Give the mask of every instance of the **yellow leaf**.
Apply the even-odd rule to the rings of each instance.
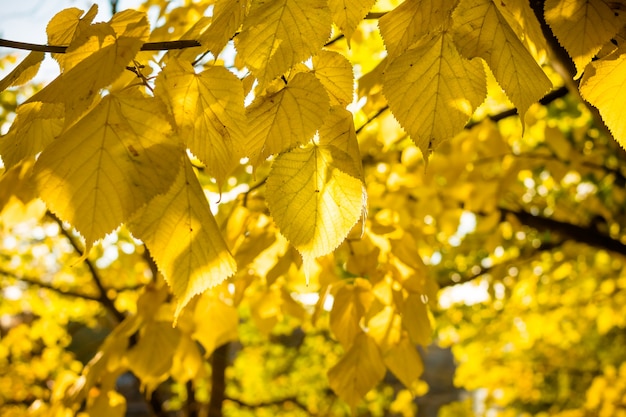
[[[330,329],[345,349],[349,349],[358,334],[362,332],[361,325],[361,320],[370,307],[373,300],[373,296],[369,281],[363,279],[357,278],[354,283],[341,286],[334,296],[333,306],[330,314],[329,321]]]
[[[387,305],[375,315],[369,319],[367,323],[368,333],[376,342],[385,357],[387,353],[391,348],[399,343],[403,332],[401,321],[401,316],[397,314],[394,308],[388,305]]]
[[[210,293],[205,293],[199,298],[194,314],[194,320],[196,327],[192,337],[202,344],[204,348],[206,357],[210,356],[215,349],[224,344],[238,339],[238,327],[239,317],[236,308],[228,304],[218,296]]]
[[[37,73],[45,55],[43,52],[33,51],[23,60],[6,76],[0,81],[0,92],[12,86],[18,86],[24,84],[32,79]]]
[[[331,105],[340,105],[344,107],[353,102],[354,88],[354,78],[352,65],[343,55],[332,51],[321,51],[314,56],[312,61],[315,75],[321,82],[329,94]]]
[[[580,90],[582,97],[598,109],[604,121],[615,138],[623,148],[626,148],[626,108],[623,103],[626,95],[626,51],[623,47],[613,53],[597,61],[591,63],[583,75],[580,85]]]
[[[0,139],[0,154],[6,167],[10,168],[26,158],[33,158],[55,139],[61,132],[63,128],[63,105],[59,103],[50,103],[32,102],[23,104],[17,108],[16,117],[7,134]]]
[[[141,380],[142,385],[151,391],[157,387],[159,383],[166,379],[170,372],[174,355],[178,346],[181,336],[180,331],[172,326],[170,322],[163,322],[150,320],[141,328],[139,341],[127,352],[129,369]]]
[[[384,355],[384,362],[387,367],[406,387],[410,387],[422,374],[424,369],[422,360],[419,354],[409,338],[403,337],[398,344],[391,347]]]
[[[329,384],[332,390],[352,408],[354,409],[364,396],[382,380],[386,371],[381,354],[378,347],[371,337],[364,333],[359,333],[352,346],[340,360],[337,364],[330,369],[328,373]]]
[[[186,304],[196,295],[221,283],[235,272],[236,264],[223,239],[218,226],[210,210],[208,202],[189,161],[186,157],[183,167],[173,185],[167,193],[156,197],[128,225],[133,234],[143,241],[149,249],[150,253],[178,300],[175,317],[179,315]]]
[[[559,42],[566,50],[574,62],[577,72],[575,78],[579,78],[587,65],[600,50],[604,44],[617,34],[624,24],[624,19],[613,11],[605,1],[601,0],[546,0],[545,5],[545,18]]]
[[[190,63],[171,59],[164,70],[158,76],[155,94],[163,98],[174,117],[178,128],[178,133],[192,153],[204,163],[209,174],[217,179],[220,186],[243,155],[245,120],[243,85],[234,74],[222,67],[210,67],[197,75]]]
[[[321,145],[331,145],[346,153],[352,160],[359,174],[359,178],[364,181],[362,163],[362,158],[354,125],[354,119],[352,113],[341,107],[336,106],[331,108],[330,114],[326,118],[323,125],[319,130],[319,139],[318,143]]]
[[[408,49],[424,36],[444,29],[451,13],[458,0],[408,0],[379,19],[379,28],[384,41],[389,59],[394,58],[401,54]]]
[[[267,180],[267,201],[270,211],[280,231],[302,255],[306,270],[314,259],[332,252],[342,242],[361,216],[365,199],[365,191],[357,169],[349,155],[332,145],[322,146],[311,144],[304,148],[295,148],[278,156],[274,162]]]
[[[536,17],[532,8],[527,0],[508,0],[505,2],[494,2],[505,19],[525,46],[538,62],[542,62],[545,59],[548,47],[546,39],[544,35],[540,24]]]
[[[432,336],[432,331],[427,309],[426,305],[422,300],[420,295],[410,293],[404,302],[402,309],[403,323],[404,328],[408,331],[410,338],[413,343],[419,344],[425,346],[431,342]]]
[[[331,26],[330,13],[325,0],[253,0],[249,13],[244,21],[242,29],[236,40],[236,47],[245,64],[257,78],[262,90],[270,81],[286,72],[289,68],[315,54],[324,44],[330,36]]]
[[[213,12],[211,24],[197,40],[217,57],[227,43],[234,35],[241,25],[245,17],[249,1],[247,0],[217,0],[213,8]]]
[[[322,124],[325,116],[329,110],[329,104],[328,97],[322,84],[315,76],[309,73],[299,73],[282,89],[275,93],[259,97],[247,108],[248,132],[249,137],[246,146],[247,153],[254,163],[264,160],[267,156],[279,153],[309,141],[313,136],[315,132]]]
[[[174,355],[172,365],[170,372],[173,378],[178,382],[184,383],[196,377],[200,371],[202,372],[204,362],[197,343],[192,339],[188,337],[182,337]]]
[[[34,176],[40,195],[51,211],[74,226],[86,238],[86,254],[94,242],[112,231],[157,194],[165,192],[171,184],[179,168],[183,150],[171,134],[171,128],[164,115],[164,110],[160,102],[153,98],[127,93],[118,95],[110,94],[87,114],[48,146],[41,154],[34,168]]]
[[[75,37],[83,30],[89,26],[97,14],[98,10],[98,5],[94,3],[82,19],[83,10],[76,8],[70,8],[63,10],[55,15],[50,21],[46,27],[46,31],[49,45],[70,45]],[[52,56],[59,64],[63,71],[64,65],[65,54],[52,54]]]
[[[461,53],[468,58],[480,57],[485,60],[493,72],[495,77],[513,103],[517,108],[523,124],[524,115],[530,106],[544,96],[552,86],[551,82],[530,53],[524,46],[492,0],[461,0],[453,14],[456,31],[455,41]]]
[[[393,114],[426,156],[441,142],[452,137],[462,130],[476,108],[484,101],[486,94],[486,78],[482,64],[477,60],[470,61],[462,57],[455,48],[451,36],[445,32],[441,32],[432,38],[409,50],[390,62],[385,72],[383,90]]]
[[[124,417],[126,414],[126,402],[125,397],[114,390],[108,390],[104,392],[99,392],[93,403],[89,404],[87,410],[89,417]]]
[[[65,120],[67,126],[86,111],[90,106],[101,89],[107,86],[119,77],[147,39],[149,32],[149,27],[145,14],[133,11],[113,16],[110,24],[100,23],[84,28],[71,43],[64,56],[64,63],[65,71],[42,90],[30,98],[27,102],[34,102],[39,101],[48,103],[57,102],[64,103],[66,115]],[[117,30],[125,30],[121,34]]]
[[[356,28],[376,2],[376,0],[329,0],[328,4],[332,17],[333,21],[344,35],[349,45],[350,40]]]

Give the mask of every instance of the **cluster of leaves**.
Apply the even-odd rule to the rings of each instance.
[[[608,240],[620,242],[622,195],[594,173],[611,171],[616,182],[618,159],[603,164],[600,148],[581,156],[579,142],[606,136],[588,117],[564,121],[536,104],[554,85],[580,83],[580,95],[599,109],[602,118],[619,143],[626,141],[626,128],[621,113],[624,15],[615,2],[547,0],[537,16],[527,1],[517,0],[380,1],[222,0],[198,2],[169,11],[168,2],[150,1],[137,10],[118,12],[107,23],[93,23],[98,9],[60,11],[47,26],[48,44],[68,47],[55,55],[61,75],[14,108],[15,116],[0,145],[5,171],[2,181],[2,223],[6,237],[33,221],[42,225],[44,246],[59,247],[46,264],[28,242],[13,245],[4,273],[18,290],[24,282],[45,293],[45,307],[29,301],[28,309],[40,327],[57,321],[58,334],[42,335],[24,325],[11,328],[4,342],[11,385],[34,350],[43,358],[60,357],[57,369],[42,368],[34,390],[11,399],[45,415],[64,415],[82,409],[90,415],[122,415],[127,407],[115,384],[129,370],[139,379],[144,390],[156,395],[164,384],[193,388],[185,393],[240,409],[254,405],[269,408],[288,403],[305,413],[340,414],[362,403],[374,415],[386,407],[411,414],[411,407],[383,390],[369,396],[389,372],[417,394],[423,363],[415,346],[431,343],[431,307],[435,307],[438,287],[474,278],[496,259],[508,261],[542,249],[555,251],[541,264],[559,271],[553,280],[565,285],[601,263],[597,258],[570,267],[576,248],[554,249],[553,235],[535,231],[558,226],[540,219],[554,217],[574,225],[587,224],[597,215],[606,220]],[[484,350],[484,342],[515,332],[502,317],[490,330],[457,337],[459,358],[472,357],[459,372],[458,383],[502,388],[525,382],[510,372],[483,373],[484,361],[499,359]],[[527,306],[526,293],[536,296],[536,318],[555,307],[548,294],[541,303],[536,270],[517,268],[522,288],[516,292],[501,270],[492,286],[514,321]],[[257,338],[291,337],[303,328],[307,334],[286,356],[307,358],[282,364],[302,379],[285,381],[277,369],[245,373],[261,356],[285,357],[285,343],[256,349]],[[112,329],[86,366],[63,353],[70,348],[72,321],[86,328]],[[544,336],[569,329],[537,327],[514,351],[524,358],[552,358],[554,346]],[[543,64],[555,62],[540,23],[551,30],[573,60],[577,74],[561,78]],[[221,346],[244,344],[220,398],[214,391]],[[0,82],[2,89],[27,82],[35,75],[45,53],[33,52]],[[481,316],[472,309],[451,309],[440,317],[442,335],[460,323],[476,324]],[[146,42],[197,39],[199,46],[160,53],[145,49]],[[502,397],[500,405],[529,402],[540,388],[518,387]],[[512,104],[521,117],[496,124],[486,116],[499,106]],[[84,302],[60,321],[48,305],[62,306],[68,295]],[[151,31],[144,11],[155,6],[164,23]],[[590,354],[619,323],[611,323],[579,357]],[[460,232],[460,223],[470,215],[477,222],[470,239]],[[19,347],[20,331],[46,348]],[[584,195],[585,183],[607,191],[603,198]],[[583,289],[575,301],[583,303],[595,293]],[[508,344],[501,349],[505,366],[511,364]],[[612,356],[604,379],[620,358]],[[573,320],[557,310],[555,321]],[[347,404],[337,406],[329,389]],[[301,302],[303,295],[315,296],[312,303]],[[605,402],[590,394],[588,404]],[[255,391],[267,385],[284,389]],[[583,388],[594,378],[578,380]]]

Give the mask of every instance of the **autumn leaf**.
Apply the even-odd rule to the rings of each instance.
[[[82,115],[91,106],[100,90],[111,83],[125,71],[128,64],[134,57],[148,37],[149,29],[145,14],[130,10],[115,15],[109,23],[100,23],[86,27],[79,32],[67,49],[63,59],[64,72],[39,92],[30,98],[28,102],[34,102],[39,101],[47,103],[61,102],[65,105],[65,121],[67,126]],[[72,94],[66,93],[72,90]]]
[[[177,299],[175,319],[179,316],[182,310],[194,296],[221,283],[235,272],[236,264],[225,243],[211,211],[208,202],[189,161],[186,157],[183,167],[180,171],[174,183],[167,193],[156,197],[128,225],[131,231],[146,244],[159,269],[168,283]]]
[[[353,68],[349,61],[342,55],[338,53],[330,51],[321,51],[313,57],[312,62],[314,70],[314,75],[318,78],[329,94],[331,105],[340,105],[344,107],[353,102],[354,88],[354,81]]]
[[[230,305],[217,294],[206,292],[199,299],[194,312],[195,329],[192,337],[198,341],[203,346],[206,356],[210,356],[214,350],[224,344],[238,339],[238,330],[239,316],[236,308]]]
[[[545,5],[545,19],[560,43],[567,51],[574,62],[577,72],[574,79],[579,78],[587,65],[600,50],[604,44],[610,41],[623,26],[625,22],[623,17],[613,11],[607,2],[600,0],[546,0]]]
[[[97,4],[93,4],[88,11],[83,17],[84,10],[76,8],[70,8],[62,10],[53,17],[47,25],[46,30],[49,45],[71,45],[74,38],[82,31],[89,27],[98,12],[98,8]],[[64,70],[64,64],[65,54],[52,54],[52,56],[59,64],[62,71]]]
[[[303,148],[295,148],[278,156],[273,163],[267,182],[267,202],[272,215],[281,232],[302,255],[306,267],[316,258],[332,252],[344,239],[359,219],[362,213],[365,196],[362,182],[359,178],[359,172],[348,154],[331,145],[321,146],[310,144]]]
[[[248,129],[248,140],[245,147],[248,155],[255,164],[263,160],[268,156],[277,154],[309,141],[320,126],[329,110],[329,100],[322,84],[312,73],[298,73],[288,83],[285,87],[274,93],[259,97],[247,108],[246,114],[249,122]]]
[[[242,24],[246,15],[249,4],[249,0],[218,0],[213,7],[213,11],[212,20],[210,26],[199,36],[198,41],[210,51],[214,56],[218,55]]]
[[[64,106],[59,103],[52,103],[32,102],[23,104],[17,108],[16,117],[7,134],[0,138],[0,154],[6,167],[10,168],[26,158],[33,158],[55,139],[61,132],[63,128]]]
[[[86,241],[85,253],[88,253],[93,243],[112,231],[155,196],[166,191],[179,169],[182,151],[178,142],[171,134],[171,128],[163,114],[163,106],[157,99],[127,92],[119,95],[110,94],[81,119],[43,150],[34,168],[34,178],[41,196],[51,210],[64,220],[69,222],[82,234]]]
[[[376,2],[375,0],[329,0],[328,4],[332,17],[333,21],[344,35],[349,45],[356,28]]]
[[[271,81],[284,73],[292,66],[305,60],[319,50],[330,36],[331,22],[330,14],[325,0],[276,0],[272,1],[254,0],[239,35],[236,39],[236,48],[246,65],[258,79],[261,90]]]
[[[350,284],[342,285],[334,295],[333,307],[330,313],[329,324],[334,335],[346,350],[350,348],[358,334],[362,332],[361,321],[365,314],[369,309],[373,300],[373,295],[369,281],[362,279],[356,279],[354,284]]]
[[[351,407],[354,409],[364,396],[380,382],[384,376],[386,371],[381,354],[377,345],[366,333],[361,332],[356,337],[352,346],[339,361],[337,364],[328,371],[328,376],[329,384],[333,391]]]
[[[455,42],[461,54],[468,58],[480,57],[485,60],[493,72],[497,80],[513,103],[517,108],[523,122],[524,116],[530,106],[544,96],[552,86],[551,82],[519,39],[499,10],[492,0],[481,0],[477,1],[461,0],[453,14],[455,33]]]
[[[449,18],[458,0],[429,0],[425,1],[415,0],[408,0],[403,3],[379,19],[379,26],[389,57],[394,58],[410,48],[423,37],[442,30],[448,25]]]
[[[190,63],[170,59],[165,69],[158,75],[155,93],[165,101],[176,122],[178,133],[191,152],[205,164],[208,173],[215,178],[220,186],[243,155],[245,124],[245,117],[243,88],[241,83],[234,74],[222,67],[209,67],[197,75]]]
[[[486,94],[485,74],[481,63],[475,60],[470,61],[462,57],[457,51],[450,35],[445,32],[441,32],[430,39],[407,51],[389,63],[384,75],[383,91],[395,116],[426,156],[443,141],[449,139],[462,130],[474,111],[484,101]]]
[[[601,116],[615,138],[623,148],[626,148],[626,116],[623,98],[626,93],[626,51],[621,48],[611,54],[590,64],[581,79],[580,90],[582,97],[593,105],[598,108]]]
[[[44,58],[44,53],[42,52],[33,51],[26,56],[13,70],[0,81],[0,92],[12,86],[18,86],[24,84],[32,79],[38,72],[40,65]]]

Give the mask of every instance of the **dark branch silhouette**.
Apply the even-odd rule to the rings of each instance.
[[[66,53],[68,46],[58,45],[46,45],[27,43],[8,40],[0,39],[0,47],[42,52],[57,53],[61,54]],[[153,51],[170,50],[183,49],[201,46],[199,42],[195,40],[178,40],[174,41],[150,42],[142,44],[141,51]]]

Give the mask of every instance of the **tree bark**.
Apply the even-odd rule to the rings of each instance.
[[[228,362],[229,342],[215,349],[212,355],[211,362],[212,370],[211,383],[211,393],[209,407],[209,417],[223,417],[222,407],[225,397],[225,373]]]

